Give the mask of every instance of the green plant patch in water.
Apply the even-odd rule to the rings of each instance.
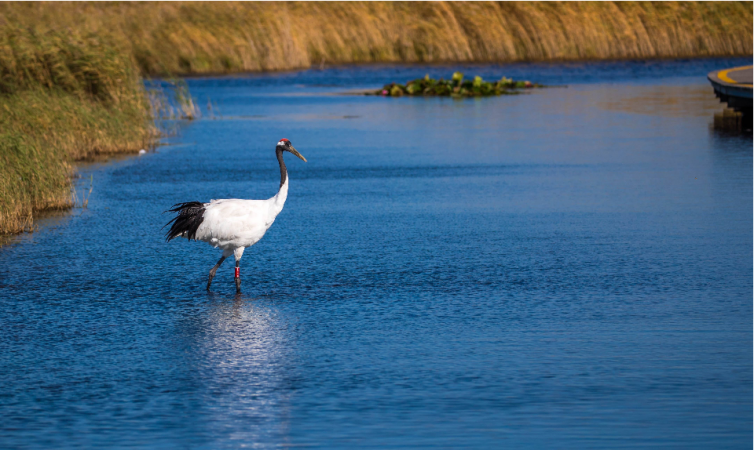
[[[471,80],[465,80],[462,72],[455,72],[450,80],[441,79],[437,80],[430,78],[428,74],[423,78],[408,81],[405,85],[396,83],[387,84],[380,90],[367,92],[367,95],[377,95],[399,97],[404,95],[411,96],[436,96],[469,97],[480,97],[517,94],[525,89],[546,87],[543,85],[526,81],[518,81],[502,77],[499,81],[488,82],[483,80],[480,76],[476,76]]]

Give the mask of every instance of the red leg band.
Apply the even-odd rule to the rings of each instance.
[[[240,278],[240,269],[241,268],[237,267],[235,269],[235,278]]]

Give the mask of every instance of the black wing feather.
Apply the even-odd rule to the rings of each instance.
[[[190,202],[178,203],[166,212],[178,213],[173,219],[166,224],[163,228],[170,225],[170,228],[166,234],[166,241],[169,241],[184,234],[190,240],[195,238],[197,230],[202,222],[205,209],[203,203],[195,201]]]

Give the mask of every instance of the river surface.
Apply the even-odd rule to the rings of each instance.
[[[704,75],[713,69],[750,64],[750,59],[682,61],[465,66],[465,74],[524,79],[564,87],[534,90],[525,95],[477,99],[367,97],[342,93],[425,75],[449,77],[455,67],[387,66],[339,67],[290,73],[190,79],[190,90],[204,111],[201,120],[175,123],[180,132],[147,155],[82,167],[81,190],[94,181],[88,208],[41,221],[39,229],[0,249],[0,448],[150,447],[171,448],[313,447],[318,448],[752,448],[752,138],[711,131],[712,114],[722,109]],[[210,293],[205,292],[206,275],[220,254],[205,243],[163,240],[164,210],[177,202],[218,198],[268,198],[275,194],[280,179],[273,148],[285,136],[310,162],[287,156],[291,190],[284,210],[263,240],[246,252],[241,262],[243,295],[235,296],[232,260],[220,268]]]

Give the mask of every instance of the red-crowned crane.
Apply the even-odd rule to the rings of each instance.
[[[223,199],[203,203],[195,201],[175,204],[168,212],[178,213],[166,226],[171,226],[166,235],[166,241],[179,237],[207,242],[214,247],[224,250],[222,256],[214,267],[210,270],[207,285],[208,292],[217,270],[226,258],[234,253],[235,258],[235,278],[236,290],[240,294],[240,262],[244,249],[257,243],[264,235],[282,210],[288,194],[288,180],[286,167],[283,158],[283,152],[287,151],[306,162],[305,158],[294,148],[288,139],[281,139],[276,146],[276,155],[279,163],[281,179],[278,193],[272,198],[265,200]]]

